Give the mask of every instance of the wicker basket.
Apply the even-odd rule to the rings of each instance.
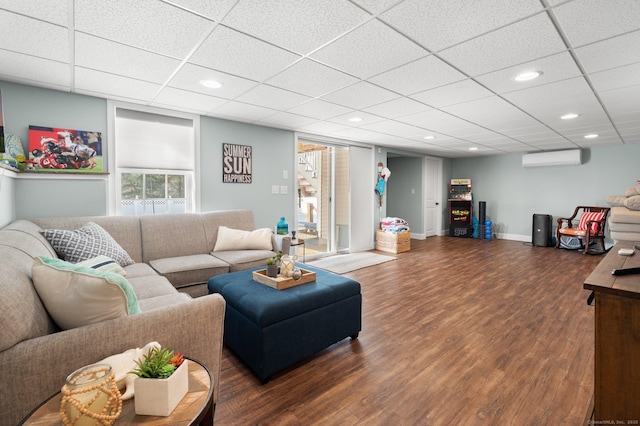
[[[388,232],[377,230],[376,233],[376,250],[394,253],[400,253],[410,251],[410,231],[403,231],[398,233]]]

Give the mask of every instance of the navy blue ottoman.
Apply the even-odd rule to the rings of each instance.
[[[362,299],[359,283],[352,279],[308,266],[302,265],[306,269],[316,272],[316,281],[281,290],[277,290],[252,280],[252,273],[255,269],[219,275],[208,280],[209,293],[220,293],[227,302],[225,318],[224,342],[258,377],[264,383],[268,382],[272,375],[309,357],[321,350],[347,337],[356,339],[361,329],[361,313]]]

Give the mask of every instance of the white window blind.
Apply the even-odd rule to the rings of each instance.
[[[132,110],[123,108],[116,108],[115,137],[117,142],[116,157],[116,168],[123,168],[182,170],[194,171],[195,151],[193,120]]]

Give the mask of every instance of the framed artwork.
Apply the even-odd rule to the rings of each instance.
[[[103,172],[102,140],[100,132],[76,130],[65,128],[59,128],[36,126],[29,126],[28,136],[29,158],[26,165],[29,170],[55,172],[82,172],[99,173]]]
[[[252,147],[247,145],[240,145],[223,143],[223,183],[252,183]]]

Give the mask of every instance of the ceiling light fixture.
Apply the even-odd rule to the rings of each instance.
[[[427,136],[422,137],[427,140],[430,140],[435,139],[435,136],[431,135],[427,135]]]
[[[470,147],[469,150],[472,151],[477,151],[478,149],[478,147]]]
[[[516,81],[520,82],[532,80],[537,78],[541,76],[543,73],[542,71],[528,71],[515,76],[513,79]]]
[[[573,113],[569,113],[559,117],[563,120],[568,120],[576,118],[580,115],[578,114]]]
[[[583,137],[586,139],[593,139],[599,137],[599,135],[594,133],[592,134],[588,134]]]
[[[353,117],[349,119],[349,121],[354,122],[359,122],[364,120],[360,117]]]
[[[215,80],[200,80],[199,84],[200,83],[203,86],[209,88],[217,89],[222,87],[222,84],[219,82]]]

